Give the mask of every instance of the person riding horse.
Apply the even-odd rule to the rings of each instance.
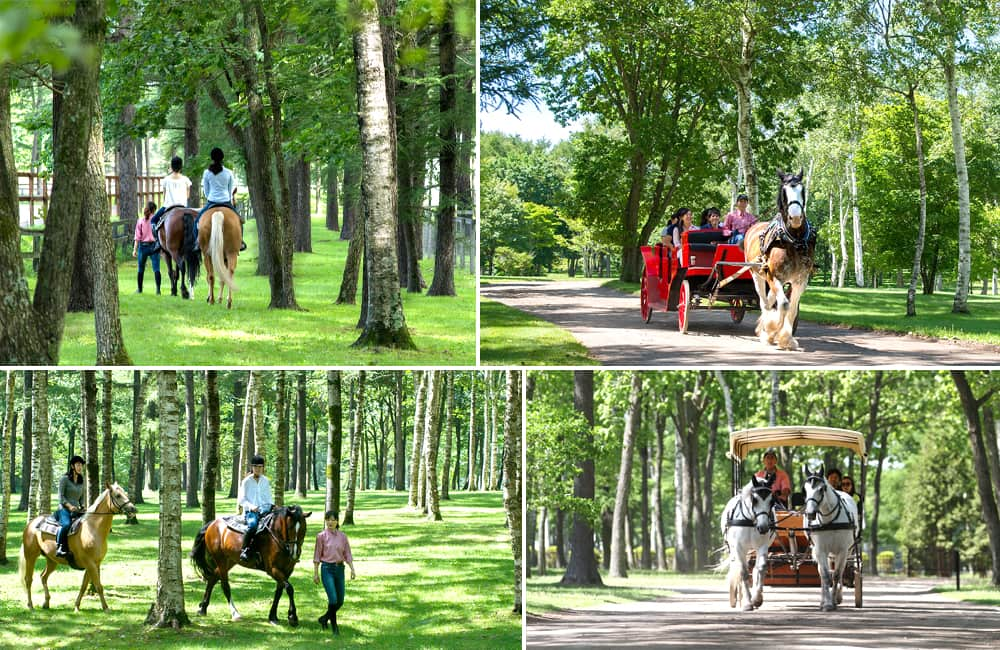
[[[167,210],[174,207],[186,207],[188,203],[188,195],[192,182],[186,175],[182,174],[183,160],[175,155],[171,160],[171,173],[163,179],[164,198],[161,207],[152,218],[153,232],[156,233],[160,225],[160,219]],[[159,236],[156,240],[159,244]]]
[[[244,535],[240,557],[240,561],[249,561],[253,540],[258,528],[260,517],[270,511],[273,505],[270,485],[267,477],[263,475],[264,465],[264,460],[262,456],[256,454],[251,461],[252,474],[248,475],[241,484],[238,495],[238,503],[243,509],[248,529]]]
[[[61,527],[57,536],[57,546],[56,555],[60,557],[66,556],[68,552],[67,541],[69,529],[73,520],[83,515],[84,507],[83,502],[86,487],[83,478],[85,462],[82,457],[75,455],[70,459],[67,473],[61,477],[58,488],[58,497],[59,507],[54,514]]]
[[[208,209],[217,206],[226,206],[233,210],[239,218],[241,230],[241,239],[245,218],[237,211],[233,202],[233,197],[236,189],[235,178],[231,170],[223,166],[224,153],[220,148],[216,147],[211,150],[211,158],[213,162],[203,174],[202,183],[207,202],[198,215],[198,221]],[[241,246],[240,251],[247,250],[246,242],[241,240]]]

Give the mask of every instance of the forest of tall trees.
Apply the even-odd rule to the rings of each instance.
[[[1000,518],[1000,465],[996,449],[1000,428],[994,414],[999,384],[995,373],[976,371],[844,371],[840,372],[768,371],[529,372],[527,435],[528,564],[537,575],[564,568],[563,584],[600,584],[599,563],[610,576],[626,577],[630,570],[673,570],[684,573],[707,569],[719,562],[719,513],[733,492],[731,460],[726,456],[730,431],[765,425],[822,425],[857,430],[866,438],[867,463],[841,448],[779,447],[779,467],[788,472],[797,490],[805,465],[835,467],[852,477],[863,500],[865,552],[871,565],[865,572],[879,573],[879,553],[888,552],[881,570],[905,557],[916,567],[927,552],[959,550],[963,564],[1000,582]],[[744,461],[746,470],[759,469],[761,458],[754,454]],[[947,481],[927,479],[947,475]]]

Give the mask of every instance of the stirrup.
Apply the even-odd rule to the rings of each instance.
[[[241,246],[240,250],[241,252],[247,250],[247,245],[244,240],[243,242],[241,239]]]

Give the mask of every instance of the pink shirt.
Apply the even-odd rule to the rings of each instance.
[[[338,530],[332,532],[324,528],[317,536],[314,554],[314,563],[322,562],[331,563],[353,563],[353,559],[347,537],[342,531]]]
[[[791,489],[791,484],[787,473],[780,469],[776,468],[775,471],[775,481],[772,486],[772,490],[775,495],[781,495],[786,488],[790,493]],[[761,470],[754,475],[758,478],[764,478],[765,474],[765,470]]]
[[[757,218],[749,212],[740,213],[735,209],[727,214],[723,224],[723,228],[732,232],[738,232],[744,234],[749,227],[757,222]]]
[[[151,242],[155,241],[153,236],[149,219],[144,218],[137,221],[135,232],[135,242]]]

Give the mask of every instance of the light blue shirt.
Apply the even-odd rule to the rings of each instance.
[[[235,180],[231,171],[223,166],[223,170],[219,174],[215,174],[209,169],[204,170],[202,181],[204,194],[208,202],[223,203],[231,203],[233,199],[232,196],[235,189]]]
[[[269,509],[272,504],[272,496],[269,481],[265,476],[261,475],[259,480],[254,480],[253,474],[245,478],[241,484],[238,495],[237,503],[243,507],[244,512],[250,511],[251,507],[255,507],[263,511]]]

